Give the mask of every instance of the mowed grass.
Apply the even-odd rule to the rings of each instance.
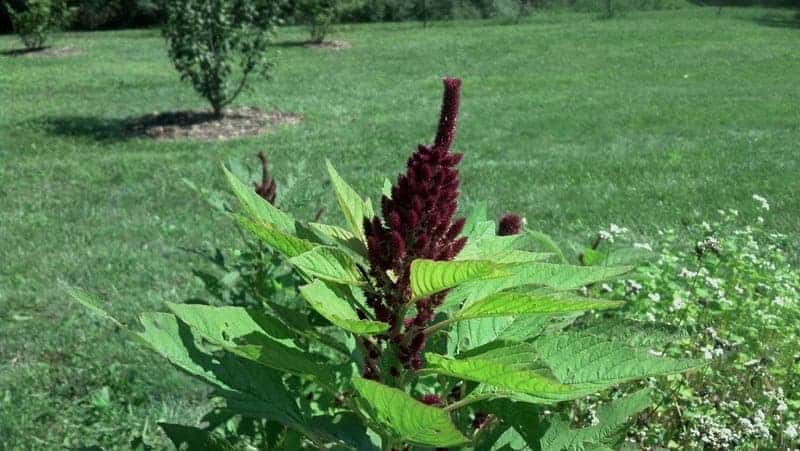
[[[600,20],[588,15],[538,15],[520,24],[481,22],[371,25],[341,27],[333,38],[348,40],[354,47],[340,52],[312,50],[293,44],[305,37],[303,29],[280,30],[273,81],[258,82],[237,104],[302,113],[306,121],[259,137],[226,142],[161,142],[123,135],[123,121],[152,112],[199,108],[205,105],[173,71],[157,30],[66,34],[55,45],[82,48],[81,56],[48,59],[0,56],[0,449],[33,449],[96,444],[124,449],[136,436],[163,446],[156,421],[195,422],[205,407],[206,387],[181,375],[118,330],[68,301],[61,282],[97,293],[115,316],[132,325],[139,312],[204,294],[189,269],[204,267],[202,259],[184,249],[207,245],[229,248],[240,244],[234,229],[181,181],[185,177],[200,186],[223,189],[219,162],[231,159],[255,164],[254,153],[263,149],[269,154],[279,181],[295,179],[295,188],[284,194],[284,204],[298,216],[309,219],[320,206],[328,207],[328,221],[341,221],[324,175],[323,160],[329,157],[353,185],[376,200],[384,176],[395,176],[416,144],[429,142],[433,135],[444,74],[464,78],[462,115],[456,147],[466,154],[461,167],[464,206],[485,199],[492,214],[514,211],[525,214],[531,227],[550,233],[563,242],[576,242],[614,221],[644,238],[656,239],[658,228],[703,220],[720,208],[745,208],[755,193],[768,197],[772,207],[767,226],[790,234],[800,230],[800,154],[799,31],[782,11],[693,9],[685,11],[629,14],[622,19]],[[0,37],[0,49],[18,46],[14,36]],[[779,20],[760,21],[766,13]]]

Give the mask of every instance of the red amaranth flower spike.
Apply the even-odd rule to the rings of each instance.
[[[463,155],[450,152],[455,136],[460,100],[460,79],[445,78],[443,99],[437,131],[433,146],[420,145],[408,160],[406,173],[399,175],[391,191],[391,198],[384,196],[381,201],[382,222],[378,217],[364,219],[364,225],[372,277],[376,279],[379,292],[368,294],[368,305],[373,309],[376,319],[392,324],[388,338],[398,346],[400,360],[407,369],[417,370],[422,365],[421,352],[424,348],[426,337],[422,332],[443,300],[442,293],[417,302],[417,314],[410,322],[401,317],[410,301],[410,265],[414,259],[452,260],[466,244],[466,238],[458,238],[464,226],[464,219],[452,220],[457,208],[459,181],[456,167]]]
[[[503,236],[514,235],[519,234],[523,226],[523,220],[518,214],[510,213],[505,215],[500,218],[498,230],[496,235]]]
[[[254,183],[255,192],[265,200],[271,204],[274,204],[276,199],[276,183],[270,174],[268,162],[263,151],[260,151],[257,155],[261,162],[262,170],[262,180],[260,186],[258,183]]]

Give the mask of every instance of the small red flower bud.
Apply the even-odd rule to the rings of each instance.
[[[442,400],[438,395],[434,394],[426,394],[419,400],[424,404],[434,406],[439,406],[443,404]]]
[[[516,214],[511,213],[505,215],[500,218],[497,234],[501,236],[505,236],[519,234],[523,226],[523,221],[521,217]]]
[[[262,179],[261,184],[254,183],[254,188],[256,193],[265,200],[271,204],[274,204],[276,199],[276,182],[270,175],[268,162],[263,151],[260,151],[257,155],[261,162],[262,170]]]

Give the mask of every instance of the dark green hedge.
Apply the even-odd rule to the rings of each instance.
[[[605,4],[605,0],[341,0],[340,22],[367,22],[421,20],[445,20],[455,18],[482,18],[517,14],[521,11],[529,12],[541,8],[557,8],[584,11],[601,11]],[[147,27],[160,24],[163,16],[162,0],[68,0],[70,5],[77,8],[76,18],[71,28],[77,30],[90,30]],[[665,9],[679,7],[689,2],[701,5],[753,6],[764,6],[787,7],[800,6],[800,0],[617,0],[627,9]],[[11,32],[11,26],[5,6],[9,3],[17,9],[23,4],[23,0],[0,0],[0,32]],[[286,10],[287,23],[293,22],[295,0],[283,0]]]

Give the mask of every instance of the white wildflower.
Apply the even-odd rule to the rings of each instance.
[[[770,206],[766,198],[763,197],[757,194],[753,194],[752,198],[757,202],[760,204],[760,208],[764,210],[769,210]]]
[[[785,428],[784,433],[785,437],[790,440],[793,440],[799,436],[797,427],[793,424],[790,424]]]
[[[685,299],[682,298],[680,294],[676,292],[673,296],[673,301],[670,307],[670,309],[674,311],[676,310],[680,310],[686,307],[686,303]]]
[[[654,302],[658,302],[662,299],[661,298],[660,294],[656,292],[653,292],[648,294],[648,298],[652,301]]]
[[[684,267],[678,272],[678,277],[687,278],[693,278],[697,276],[698,274],[699,273],[695,272],[689,270],[685,267]]]
[[[601,286],[601,291],[605,292],[607,293],[612,291],[612,289],[608,284],[604,283]]]
[[[649,243],[639,243],[637,242],[632,245],[636,248],[646,250],[652,252],[653,249]]]
[[[647,312],[646,317],[646,319],[650,322],[654,322],[656,321],[656,317],[655,316],[652,312]]]
[[[609,227],[609,232],[613,235],[618,236],[626,233],[629,232],[629,229],[625,227],[620,227],[617,225],[612,223]]]
[[[701,225],[704,230],[709,232],[712,230],[711,226],[708,222],[704,221],[703,221]]]

